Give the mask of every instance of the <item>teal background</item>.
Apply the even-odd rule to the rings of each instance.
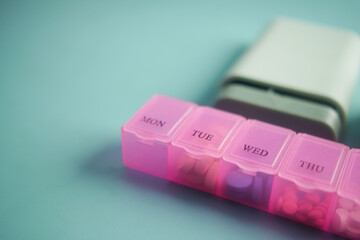
[[[0,8],[0,239],[244,239],[335,239],[335,236],[269,214],[125,168],[122,163],[120,127],[154,94],[160,93],[210,106],[215,98],[216,88],[221,77],[245,48],[255,40],[274,16],[287,16],[360,32],[360,1],[188,1],[95,1],[60,1],[1,1]],[[360,147],[360,84],[358,81],[352,100],[348,124],[342,141],[352,147]]]

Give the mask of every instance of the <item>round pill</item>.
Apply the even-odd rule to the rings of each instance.
[[[335,212],[332,218],[331,227],[332,225],[332,230],[338,233],[345,231],[345,229],[347,225],[347,221],[349,213],[348,210],[342,208],[338,208]]]
[[[307,214],[307,216],[311,219],[318,219],[323,218],[324,215],[322,211],[318,209],[314,209],[310,211]]]
[[[271,194],[272,190],[273,178],[272,176],[269,176],[264,179],[265,192],[264,201],[268,204]]]
[[[296,196],[297,195],[292,193],[288,193],[283,195],[284,199],[284,201],[296,202],[298,201],[298,197]]]
[[[295,187],[290,185],[288,187],[287,185],[284,189],[284,194],[295,194],[296,196],[297,191]]]
[[[253,182],[253,176],[245,174],[237,170],[232,170],[226,175],[225,180],[227,187],[236,192],[242,192],[250,190],[250,188]]]
[[[305,199],[306,199],[313,203],[318,203],[320,200],[320,196],[316,193],[306,193],[305,195]]]
[[[186,181],[191,184],[197,185],[202,184],[202,183],[204,179],[203,177],[196,174],[193,174],[192,173],[184,175]]]
[[[342,208],[350,210],[354,207],[355,203],[350,199],[344,198],[340,198],[339,202],[339,206]]]
[[[208,170],[212,164],[212,161],[210,161],[206,159],[200,159],[202,160],[197,160],[197,161],[194,167],[194,172],[199,175],[201,176],[205,175]]]
[[[215,190],[217,180],[218,164],[217,162],[213,164],[212,165],[207,172],[205,178],[204,186],[208,189],[211,190]]]
[[[313,219],[311,222],[312,224],[318,227],[324,226],[323,225],[325,221],[323,220],[325,219],[320,218],[318,219]]]
[[[301,200],[300,202],[299,200],[298,206],[299,204],[298,208],[298,212],[303,214],[307,213],[313,209],[313,207],[312,203],[308,202],[310,201]]]
[[[253,204],[258,205],[262,199],[263,186],[262,179],[261,177],[257,176],[255,177],[254,178],[254,182],[252,192],[252,196]]]
[[[243,203],[247,203],[251,202],[251,197],[249,192],[239,192],[231,191],[230,189],[226,189],[225,192],[226,195],[236,201]]]
[[[330,203],[332,199],[332,195],[330,194],[326,194],[326,196],[321,198],[324,199],[321,201],[327,204],[329,204]]]
[[[323,208],[327,210],[328,208],[328,204],[322,202],[322,203],[317,204],[316,207]]]
[[[354,239],[359,239],[360,237],[360,228],[355,227],[350,225],[349,224],[346,228],[346,235],[351,238]]]
[[[297,213],[295,215],[296,219],[303,222],[307,220],[307,216],[303,214]]]
[[[324,216],[327,214],[328,210],[328,208],[323,206],[324,205],[317,205],[313,208],[322,212]]]
[[[280,212],[282,208],[283,202],[283,197],[280,197],[277,201],[275,206],[275,210],[276,212]]]
[[[179,160],[177,164],[177,168],[180,172],[185,173],[189,173],[192,169],[194,166],[196,162],[196,160],[192,158],[188,157],[184,155],[179,159]]]
[[[282,206],[282,208],[283,212],[289,215],[291,215],[295,213],[296,213],[298,207],[296,202],[286,201],[285,200]]]
[[[326,194],[320,191],[316,193],[319,195],[319,202],[321,202],[325,201],[327,195],[328,200],[329,199],[331,199],[331,194]]]
[[[348,218],[349,224],[349,225],[354,226],[352,227],[359,228],[360,230],[360,211],[354,211],[349,214],[349,220]]]

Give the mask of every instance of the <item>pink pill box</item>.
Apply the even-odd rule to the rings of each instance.
[[[216,193],[217,177],[219,170],[219,163],[225,149],[228,144],[233,137],[235,131],[241,123],[245,121],[244,117],[207,107],[198,107],[189,117],[179,133],[173,140],[169,150],[169,161],[168,165],[169,175],[169,179],[179,183],[193,187],[207,192]]]
[[[335,233],[344,237],[355,239],[360,239],[360,149],[353,149],[347,162],[345,168],[343,172],[343,178],[341,182],[338,191],[338,197],[336,201],[336,206],[331,217],[330,231]]]
[[[339,181],[339,176],[343,167],[347,153],[349,148],[342,144],[299,133],[292,141],[284,158],[284,161],[278,174],[275,179],[269,210],[271,212],[327,231],[331,216],[332,207],[336,199],[336,191]]]
[[[196,106],[196,104],[191,103],[171,98],[165,96],[155,95],[122,127],[123,160],[125,165],[132,168],[160,177],[167,178],[168,158],[168,150],[170,143],[173,138],[176,131],[184,121],[184,120]]]
[[[292,130],[251,119],[247,120],[241,116],[208,107],[204,107],[191,103],[156,94],[122,127],[123,159],[125,166],[141,171],[244,204],[330,232],[353,239],[360,239],[360,150],[349,151],[349,146],[301,133],[297,134]]]
[[[221,162],[219,174],[219,195],[223,197],[249,205],[267,211],[271,193],[274,177],[277,173],[281,162],[291,140],[296,133],[290,130],[255,120],[248,120],[240,127],[225,153]]]

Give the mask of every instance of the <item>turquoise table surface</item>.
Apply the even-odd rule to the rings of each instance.
[[[215,98],[219,81],[235,60],[262,32],[270,20],[277,16],[285,16],[351,30],[360,33],[360,1],[354,1],[188,1],[80,1],[4,1],[0,2],[0,197],[0,239],[158,239],[336,239],[336,236],[223,199],[125,168],[122,162],[120,128],[153,94],[158,93],[210,106]],[[347,126],[341,141],[352,147],[360,147],[360,81],[358,81],[353,97]]]

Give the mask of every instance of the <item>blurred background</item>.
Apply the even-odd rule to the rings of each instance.
[[[249,239],[336,239],[336,236],[204,193],[127,169],[122,165],[120,128],[153,94],[158,93],[210,106],[215,99],[220,79],[235,61],[258,37],[274,17],[283,16],[351,30],[360,33],[360,1],[228,1],[139,1],[111,0],[95,1],[4,1],[0,2],[0,211],[0,239]],[[341,141],[350,146],[360,148],[360,82],[358,81],[352,100],[348,122]]]

